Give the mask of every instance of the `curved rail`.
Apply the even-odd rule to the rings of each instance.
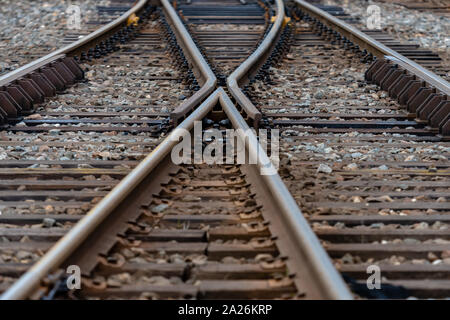
[[[4,299],[19,299],[24,298],[38,285],[41,278],[50,272],[70,254],[106,217],[167,154],[176,142],[170,134],[161,144],[128,175],[64,237],[54,245],[50,251],[10,288],[0,298]],[[217,79],[195,45],[174,9],[167,0],[160,0],[177,33],[177,40],[181,42],[183,50],[191,61],[191,65],[196,71],[196,76],[203,85],[201,89],[179,106],[176,110],[177,120],[185,116],[187,112],[191,110],[207,97],[215,87]],[[62,53],[66,53],[76,49],[93,40],[94,35],[101,36],[123,23],[132,14],[138,11],[146,4],[147,0],[141,0],[138,4],[119,18],[88,36],[68,46],[56,51],[15,71],[14,76],[20,77],[25,70],[29,71],[35,66],[39,66],[61,56]],[[210,96],[201,106],[193,111],[177,128],[189,128],[195,121],[204,117],[217,101],[217,97]]]
[[[285,17],[284,4],[282,0],[276,0],[276,8],[277,14],[275,22],[266,37],[260,45],[227,79],[227,85],[230,92],[234,98],[246,113],[249,118],[253,120],[253,125],[257,127],[262,115],[243,92],[240,88],[242,84],[249,80],[250,77],[255,75],[258,70],[270,54],[271,51],[282,29],[282,25]]]
[[[321,22],[338,31],[341,33],[351,41],[357,43],[361,48],[366,50],[375,56],[389,60],[400,65],[407,70],[419,77],[447,95],[450,95],[450,83],[413,61],[391,49],[350,25],[307,2],[303,0],[295,0],[295,1],[299,7],[313,17],[320,20]]]
[[[134,169],[107,195],[62,238],[35,264],[16,282],[0,297],[1,300],[22,299],[26,298],[39,284],[42,278],[57,268],[105,219],[142,181],[169,153],[172,148],[178,143],[179,134],[183,129],[188,131],[192,129],[195,121],[201,120],[217,103],[217,96],[211,95],[204,103],[197,108],[169,135]]]
[[[62,238],[29,270],[0,297],[0,299],[25,299],[39,284],[41,279],[61,265],[88,237],[152,171],[169,153],[178,142],[181,134],[192,129],[195,121],[202,120],[219,102],[244,144],[250,158],[256,160],[256,166],[258,170],[263,170],[273,166],[264,150],[242,116],[233,104],[223,88],[218,88],[197,108],[148,156]],[[350,292],[339,274],[333,266],[328,256],[306,220],[303,216],[295,201],[278,174],[258,175],[271,195],[270,201],[276,208],[277,220],[283,226],[279,233],[283,241],[289,243],[290,258],[287,263],[292,264],[291,271],[295,273],[301,272],[292,266],[300,266],[314,276],[314,284],[319,287],[320,295],[328,299],[352,299]],[[297,281],[306,281],[303,277]],[[247,138],[250,143],[246,143]]]
[[[169,153],[172,148],[178,143],[180,133],[192,129],[194,122],[203,119],[219,102],[228,117],[242,140],[249,139],[252,143],[244,143],[250,158],[257,160],[256,168],[261,169],[273,166],[269,158],[243,118],[223,89],[219,88],[211,94],[159,145],[106,196],[17,281],[2,295],[0,299],[25,299],[39,284],[41,279],[57,268],[65,261],[134,189],[146,178]],[[290,244],[289,248],[294,258],[288,260],[288,264],[293,260],[300,263],[302,269],[306,269],[312,274],[321,294],[328,299],[352,299],[351,295],[340,275],[333,266],[328,256],[306,221],[292,196],[277,173],[259,176],[264,186],[271,194],[270,200],[277,209],[274,213],[278,215],[276,220],[283,225],[281,238]],[[264,56],[270,53],[270,49],[280,31],[284,17],[284,9],[282,0],[277,0],[278,14],[276,21],[268,35],[259,48],[227,80],[230,90],[240,105],[247,113],[250,107],[255,108],[238,87],[239,82],[245,81],[244,76],[249,77],[257,68],[257,64],[261,62]],[[179,37],[183,39],[184,50],[192,56],[193,62],[202,74],[203,78],[203,87],[210,88],[215,86],[216,80],[214,76],[190,37],[177,16],[173,16],[175,12],[167,0],[161,0],[177,31]],[[197,100],[191,99],[191,106]],[[240,94],[245,98],[239,101]],[[293,272],[301,271],[294,268]]]
[[[217,81],[216,77],[209,66],[192,39],[175,10],[168,0],[161,0],[164,10],[172,25],[173,29],[182,48],[198,81],[202,86],[199,91],[198,91],[185,101],[170,114],[172,121],[176,124],[183,118],[196,106],[208,96],[215,88]]]
[[[276,173],[270,174],[260,175],[265,187],[268,189],[271,196],[270,202],[277,208],[277,213],[282,221],[283,227],[281,231],[285,240],[290,242],[290,255],[296,257],[303,268],[310,268],[309,272],[315,276],[314,283],[320,287],[322,296],[328,299],[352,299],[352,296],[338,271],[334,267],[329,257],[306,220],[303,216],[296,202],[279,175]],[[222,88],[218,88],[222,107],[242,140],[248,152],[250,159],[257,159],[256,165],[260,171],[273,166],[269,158],[254,134]],[[290,257],[287,264],[292,263],[295,258]],[[250,141],[256,141],[256,143],[245,143],[246,139]],[[297,271],[291,267],[292,272],[298,272]]]
[[[64,47],[54,51],[19,68],[1,77],[0,78],[0,87],[5,85],[41,67],[66,55],[82,49],[87,46],[91,46],[92,42],[96,42],[113,32],[127,22],[127,19],[132,15],[142,10],[149,0],[139,0],[139,2],[118,18],[104,26],[77,41],[70,44]]]

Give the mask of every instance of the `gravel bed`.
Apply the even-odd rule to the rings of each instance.
[[[338,134],[302,132],[307,126],[280,127],[280,166],[279,173],[297,202],[304,216],[331,215],[413,216],[443,214],[448,213],[441,206],[448,202],[447,176],[438,171],[447,172],[450,165],[450,144],[446,142],[416,141],[421,138],[413,134],[381,133],[362,133],[356,129],[352,132]],[[368,67],[350,53],[335,45],[325,45],[326,52],[320,47],[307,47],[298,43],[291,50],[281,66],[271,70],[273,85],[266,85],[260,82],[254,85],[254,99],[267,117],[274,113],[300,112],[309,115],[301,120],[324,120],[343,121],[337,114],[357,114],[354,120],[363,121],[374,121],[364,117],[368,115],[406,115],[405,110],[376,86],[365,84],[364,72]],[[437,235],[425,240],[416,239],[414,233],[445,231],[450,227],[444,222],[403,224],[375,223],[368,225],[346,225],[341,222],[331,224],[324,222],[312,222],[312,229],[324,235],[322,243],[326,249],[328,244],[347,243],[364,243],[376,245],[448,245],[449,241],[443,236]],[[419,259],[387,253],[384,257],[374,258],[349,254],[334,255],[333,262],[338,270],[345,265],[359,264],[420,265],[443,266],[450,264],[450,251],[435,254],[430,252]],[[346,231],[361,232],[361,240],[357,238],[344,240]],[[364,238],[364,233],[380,233],[379,241],[371,241]],[[399,236],[382,238],[383,232],[399,231]],[[297,23],[297,30],[308,31],[308,24]],[[326,118],[318,118],[317,113],[331,114]],[[293,120],[286,116],[272,120]],[[324,237],[336,232],[336,239]],[[443,183],[444,187],[432,187],[437,182]],[[416,186],[421,180],[429,185]],[[421,165],[409,165],[415,162],[426,162]],[[406,130],[415,128],[404,125]],[[410,232],[411,236],[400,234]]]
[[[348,167],[348,169],[358,169],[356,161],[379,161],[383,160],[388,161],[420,161],[429,162],[431,166],[434,161],[447,161],[450,155],[449,146],[436,144],[434,147],[426,143],[413,143],[406,148],[404,147],[391,146],[392,142],[387,141],[386,146],[374,146],[369,144],[361,146],[354,146],[334,145],[334,143],[313,141],[314,142],[304,141],[295,142],[288,138],[283,140],[290,143],[283,146],[291,152],[292,157],[291,161],[295,160],[297,156],[301,158],[305,155],[306,157],[311,156],[318,160],[332,160],[338,163],[344,161],[355,161],[356,166],[352,167]],[[280,135],[284,137],[284,132]]]
[[[91,201],[87,201],[83,204],[77,208],[69,208],[62,206],[55,206],[49,205],[44,203],[40,205],[32,203],[35,201],[29,200],[30,204],[26,207],[9,207],[1,208],[0,212],[3,214],[15,214],[19,215],[34,214],[44,215],[51,214],[59,214],[78,215],[82,215],[88,212],[100,199],[96,198]],[[102,176],[100,179],[94,179],[100,181],[100,180],[104,181],[106,177]],[[105,191],[109,191],[113,188],[103,188],[101,189]],[[100,188],[95,188],[94,190],[85,188],[89,191],[95,191]],[[70,201],[65,201],[65,204],[70,204]],[[46,201],[53,201],[49,197]],[[116,181],[114,182],[118,183],[121,181]],[[71,224],[63,224],[69,226]]]
[[[440,170],[446,170],[450,157],[450,144],[446,142],[413,141],[419,138],[413,134],[371,133],[360,133],[356,128],[353,132],[337,134],[329,133],[316,134],[298,131],[309,127],[297,125],[298,126],[281,127],[280,140],[280,151],[281,163],[279,172],[305,215],[320,214],[353,214],[370,213],[382,215],[432,214],[446,212],[432,209],[414,209],[354,208],[350,209],[351,205],[375,202],[398,202],[399,198],[387,198],[387,194],[403,191],[426,191],[432,188],[418,189],[403,186],[402,181],[411,181],[411,176],[401,172],[420,171],[434,173]],[[363,116],[371,114],[383,114],[402,115],[406,111],[376,86],[366,84],[364,80],[364,72],[368,67],[339,46],[325,45],[327,51],[323,51],[319,48],[300,45],[292,48],[281,67],[271,69],[272,79],[275,85],[266,85],[260,82],[253,85],[257,102],[267,116],[273,113],[301,112],[312,116],[304,119],[342,121],[337,115],[329,118],[314,117],[316,113],[343,114],[361,114],[357,121],[368,121]],[[398,180],[398,185],[391,187],[344,187],[336,188],[336,184],[348,181],[384,181],[387,180]],[[448,201],[448,197],[409,196],[401,198],[399,201],[440,203]],[[357,194],[345,196],[332,194],[337,190],[357,193],[362,191],[369,192],[376,191],[383,194],[375,199]],[[317,204],[323,201],[349,202],[349,208],[339,208],[317,207]],[[430,176],[425,174],[413,176],[415,181],[447,181],[447,177],[443,175]],[[424,162],[429,164],[424,166],[398,166],[395,162]],[[435,192],[446,193],[446,188],[434,188]],[[297,23],[297,29],[307,28],[307,24]],[[382,174],[388,170],[397,170],[393,175]],[[436,166],[440,164],[445,166],[440,169]],[[290,119],[286,117],[273,120]],[[368,164],[376,161],[380,164]],[[414,128],[405,126],[406,130]]]
[[[36,163],[22,165],[23,170],[30,170],[30,175],[19,179],[40,180],[39,176],[33,175],[33,169],[51,169],[59,174],[52,180],[94,180],[101,182],[99,187],[86,187],[82,191],[103,193],[112,189],[111,183],[115,184],[133,168],[137,163],[150,153],[167,134],[163,132],[158,133],[116,130],[116,128],[145,129],[152,129],[152,124],[142,123],[107,123],[107,120],[144,120],[166,119],[170,112],[192,93],[179,81],[184,75],[173,67],[173,62],[164,53],[167,44],[163,42],[157,46],[151,45],[142,45],[138,49],[146,53],[151,57],[132,59],[127,63],[123,63],[123,59],[129,59],[125,54],[114,53],[93,64],[85,64],[81,67],[86,70],[86,80],[71,87],[37,107],[36,112],[24,119],[33,121],[62,120],[100,120],[100,123],[83,122],[77,123],[42,123],[36,124],[46,130],[37,132],[3,130],[0,134],[0,160],[9,161],[32,161]],[[61,198],[57,196],[36,200],[28,199],[25,205],[0,205],[1,212],[5,214],[84,214],[102,198],[96,195],[93,199],[85,196],[78,198],[79,190],[75,190],[73,199]],[[66,115],[62,117],[46,116],[45,112],[86,113],[89,117]],[[146,32],[159,33],[159,22],[155,21],[146,25]],[[154,112],[166,113],[166,116],[152,117],[137,114]],[[96,163],[88,164],[92,161],[117,161],[106,165]],[[109,112],[113,117],[94,116],[99,112]],[[27,191],[27,182],[17,187],[17,191]],[[74,176],[74,170],[87,170],[82,176]],[[16,124],[16,128],[27,128],[27,124],[23,121]],[[111,128],[107,131],[95,131],[93,127]],[[124,49],[134,48],[131,42],[123,45]],[[58,164],[49,164],[44,161],[62,161]],[[73,128],[73,131],[66,132],[61,127]],[[133,161],[136,163],[121,163],[121,161]],[[75,164],[65,165],[69,160]],[[124,111],[130,115],[121,115]],[[168,76],[171,80],[165,80]]]
[[[243,24],[233,24],[229,23],[231,24],[196,24],[195,26],[195,30],[200,31],[256,31],[260,32],[264,31],[265,27],[264,24],[257,25]]]
[[[233,51],[238,56],[242,56],[242,59],[230,59],[228,60],[218,59],[212,53],[209,59],[212,66],[218,69],[218,74],[227,75],[231,74],[235,70],[237,66],[241,64],[246,57],[252,53],[255,48],[260,35],[258,35],[258,38],[251,38],[254,43],[255,47],[251,45],[235,46],[227,46],[227,39],[223,37],[224,46],[209,46],[206,44],[202,44],[202,41],[206,42],[209,40],[200,40],[200,45],[204,47],[207,56],[209,51],[222,52],[222,55],[232,55]],[[252,32],[263,33],[266,26],[264,25],[236,24],[192,24],[190,27],[191,32],[196,33],[207,31],[210,31],[219,33],[217,38],[221,40],[220,32],[225,32],[229,31],[238,32],[243,32],[247,31]],[[242,54],[242,50],[247,53]],[[244,34],[243,37],[247,37]]]
[[[93,1],[95,0],[73,1],[49,0],[36,2],[29,1],[3,0],[0,9],[0,75],[13,70],[35,59],[61,47],[65,36],[74,32],[81,33],[91,32],[90,31],[99,27],[99,25],[87,24],[88,21],[98,21],[97,6],[107,6],[110,0]],[[68,28],[66,10],[70,4],[75,5],[79,5],[81,10],[81,30],[73,30]]]
[[[11,250],[3,250],[0,254],[0,263],[12,263],[10,264],[16,263],[20,263],[27,264],[34,263],[40,259],[43,254],[41,253],[43,252],[38,253],[22,250],[17,251]],[[6,279],[5,277],[3,282],[0,276],[0,283],[4,282],[9,282],[7,278]]]
[[[112,66],[101,64],[92,66],[84,65],[91,70],[86,73],[87,82],[78,84],[70,88],[63,94],[57,96],[44,105],[39,107],[36,113],[25,118],[38,120],[43,118],[50,119],[55,118],[41,116],[38,112],[84,112],[91,113],[109,111],[115,112],[115,117],[110,119],[127,120],[133,119],[146,120],[150,118],[139,116],[121,116],[119,112],[169,112],[181,103],[180,97],[191,95],[180,82],[166,80],[150,81],[138,79],[153,76],[165,76],[170,75],[180,77],[177,70],[167,68],[167,61],[155,58],[159,64],[151,67],[140,66],[138,71],[134,70],[130,71],[130,67],[124,66]],[[152,137],[146,132],[137,133],[132,135],[127,132],[114,132],[113,128],[124,126],[124,124],[90,123],[70,124],[80,130],[73,132],[64,132],[58,129],[62,125],[45,123],[38,126],[50,128],[49,132],[35,133],[4,131],[0,133],[0,141],[23,141],[25,146],[0,146],[0,160],[124,160],[140,160],[145,157],[164,135],[160,137]],[[62,142],[66,143],[85,142],[85,145],[66,145],[54,147],[45,146],[44,142]],[[101,133],[88,131],[93,127],[111,127],[112,131]],[[144,147],[137,145],[127,146],[128,142],[135,144],[139,142],[148,144]],[[130,124],[129,127],[140,127],[145,124]],[[132,75],[137,79],[131,82],[127,77]],[[65,119],[77,120],[77,117],[66,116]],[[127,106],[143,106],[138,108],[127,109]],[[25,126],[25,122],[20,122],[16,126]],[[29,143],[40,143],[40,145],[29,145]]]
[[[356,59],[352,59],[353,55],[339,48],[331,46],[326,46],[328,50],[326,56],[316,48],[302,46],[287,55],[288,62],[281,68],[271,68],[272,78],[278,84],[285,84],[272,86],[267,84],[257,83],[254,86],[264,107],[279,107],[275,109],[267,109],[263,111],[275,113],[300,112],[310,113],[313,118],[315,113],[348,113],[365,115],[370,114],[397,114],[398,104],[383,91],[379,91],[376,85],[366,85],[361,71],[367,68]],[[333,55],[340,58],[330,61],[327,55]],[[369,109],[358,108],[358,106],[367,107],[373,107]]]
[[[343,257],[334,260],[337,270],[341,265],[358,264],[372,264],[381,265],[385,264],[390,265],[444,265],[450,265],[450,259],[448,253],[442,254],[440,258],[432,253],[428,255],[427,259],[409,259],[405,257],[401,256],[394,255],[388,258],[382,259],[375,259],[371,258],[367,259],[362,259],[361,257],[347,253]]]
[[[343,7],[346,12],[360,21],[360,27],[366,28],[366,20],[368,16],[366,10],[369,5],[376,5],[380,7],[381,11],[381,28],[390,33],[396,38],[407,42],[418,43],[421,47],[430,49],[440,53],[445,65],[450,64],[450,17],[442,15],[438,15],[428,12],[424,12],[408,9],[403,6],[395,4],[369,0],[357,0],[353,1],[337,0],[323,0],[322,3],[328,5],[334,5]]]

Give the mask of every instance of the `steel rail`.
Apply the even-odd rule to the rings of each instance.
[[[351,41],[356,43],[363,49],[365,49],[376,57],[390,60],[417,76],[445,94],[450,96],[450,83],[434,73],[395,51],[389,48],[361,31],[337,18],[309,3],[303,0],[295,0],[298,6],[314,18],[318,19],[323,23],[342,34]]]
[[[68,54],[72,53],[94,42],[115,30],[127,22],[127,19],[132,15],[142,10],[149,0],[139,0],[133,7],[116,19],[79,40],[52,52],[23,66],[0,77],[0,87],[12,82],[13,81],[18,79],[34,70],[38,69],[44,65],[63,57]]]
[[[249,159],[256,159],[256,165],[260,171],[273,166],[270,160],[254,134],[228,96],[222,88],[218,88],[175,129],[162,143],[133,170],[106,196],[62,238],[35,264],[0,297],[0,300],[25,299],[37,288],[41,280],[52,271],[56,270],[121,203],[152,171],[171,151],[178,142],[182,134],[192,129],[195,121],[199,121],[211,111],[219,102],[235,129],[237,129],[239,139],[242,141],[249,155]],[[295,254],[304,256],[310,271],[315,275],[315,282],[320,288],[321,294],[328,299],[352,299],[350,292],[306,220],[303,216],[295,201],[276,171],[271,174],[260,176],[276,203],[282,223],[286,228],[285,233],[290,240],[295,243]],[[247,139],[254,143],[246,143]]]
[[[195,44],[192,38],[175,10],[168,0],[160,0],[161,3],[164,9],[166,15],[169,19],[175,33],[178,41],[184,52],[197,79],[197,80],[202,87],[173,111],[171,112],[170,117],[175,124],[186,115],[190,111],[208,96],[214,89],[218,80]]]
[[[23,299],[38,285],[40,280],[59,264],[66,259],[71,252],[98,226],[139,182],[164,158],[175,143],[168,140],[174,138],[173,134],[178,129],[182,129],[193,124],[195,120],[203,118],[215,104],[218,100],[218,95],[211,95],[196,109],[148,156],[106,196],[64,237],[59,240],[42,259],[38,262],[1,296],[0,299]],[[214,74],[200,53],[176,12],[167,0],[160,0],[167,15],[172,22],[173,28],[177,34],[177,40],[181,42],[183,50],[191,59],[193,68],[197,68],[203,83],[202,88],[193,96],[184,102],[177,109],[184,114],[199,104],[215,87],[217,80]],[[138,8],[134,7],[121,17],[121,22],[126,21],[125,15],[134,13],[144,5],[148,0],[142,0],[137,4]],[[35,62],[41,64],[44,58],[46,62],[53,57],[60,56],[59,51],[55,56],[42,58]],[[82,43],[78,41],[66,47],[74,48],[78,47],[77,43]],[[113,22],[103,28],[104,29],[113,24]],[[115,22],[120,24],[119,17]],[[97,35],[102,34],[98,29]]]
[[[205,117],[213,108],[219,102],[235,128],[243,131],[237,131],[246,148],[250,158],[257,159],[257,166],[260,170],[272,166],[269,158],[243,118],[223,89],[219,87],[198,107],[134,169],[84,217],[14,284],[0,296],[0,300],[19,299],[27,298],[38,286],[41,280],[51,272],[56,270],[120,204],[152,171],[169,153],[177,143],[182,132],[191,130],[195,122]],[[331,299],[351,299],[352,297],[347,287],[305,219],[292,196],[277,173],[261,176],[280,210],[280,217],[287,229],[286,232],[311,266],[324,295]],[[246,62],[246,67],[236,74],[247,75],[264,54],[268,53],[281,27],[281,23],[284,19],[284,8],[281,0],[277,0],[278,16],[268,36],[272,41],[264,41],[258,49],[259,54],[253,54]],[[208,74],[209,67],[201,57],[199,51],[191,47],[195,45],[189,35],[190,41],[184,42],[190,52],[196,56],[201,64],[204,74]],[[238,78],[226,79],[230,86],[242,93],[238,86]],[[168,14],[173,15],[170,5],[167,0],[160,0]],[[174,19],[175,30],[181,27],[175,21],[180,19]],[[244,101],[240,101],[241,107],[249,107]],[[248,144],[244,141],[248,138],[255,143]],[[183,32],[178,35],[183,38],[187,36]]]
[[[67,259],[70,255],[108,216],[134,189],[169,153],[178,142],[183,132],[190,131],[194,125],[194,121],[200,121],[216,105],[218,98],[218,94],[212,94],[197,108],[141,162],[92,209],[63,237],[37,262],[24,274],[5,292],[0,296],[0,300],[14,300],[27,298],[38,285],[43,278],[58,267],[62,263]]]
[[[302,252],[305,258],[303,262],[307,261],[312,267],[312,271],[316,277],[316,282],[322,290],[322,294],[329,299],[352,299],[352,296],[347,286],[339,273],[333,265],[328,255],[322,246],[306,220],[303,216],[296,202],[279,175],[276,171],[272,174],[260,175],[276,202],[276,207],[280,209],[279,214],[282,220],[289,238],[296,244],[297,252]],[[259,142],[253,143],[246,143],[246,138],[249,141],[257,141],[257,138],[223,89],[219,87],[220,100],[222,107],[233,125],[234,129],[241,129],[236,131],[249,154],[249,159],[256,159],[259,170],[265,170],[269,167],[275,168]]]
[[[253,120],[253,124],[256,128],[262,117],[261,113],[241,90],[240,86],[247,81],[253,76],[255,75],[260,67],[270,54],[271,50],[275,44],[282,29],[282,27],[285,17],[284,5],[283,0],[276,0],[276,9],[277,15],[274,23],[271,29],[258,48],[236,69],[233,72],[227,79],[227,86],[231,94],[240,106],[246,112],[247,116]]]

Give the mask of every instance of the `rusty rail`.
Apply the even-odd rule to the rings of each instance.
[[[354,27],[333,16],[311,4],[303,0],[295,0],[296,4],[305,12],[312,17],[319,20],[324,24],[337,31],[353,42],[357,44],[361,49],[366,50],[379,58],[384,58],[402,66],[406,70],[422,79],[446,95],[450,95],[450,84],[439,76],[430,71],[404,56],[382,44],[368,35],[360,31]]]
[[[38,285],[40,280],[67,257],[105,218],[146,175],[165,157],[176,142],[172,133],[164,141],[123,180],[64,237],[37,263],[6,292],[0,298],[5,299],[19,299],[24,298]],[[209,97],[200,107],[196,109],[187,117],[187,113],[192,110],[214,89],[217,79],[197,48],[176,12],[167,0],[160,0],[184,51],[187,55],[199,81],[204,86],[174,111],[174,118],[178,121],[184,117],[185,119],[176,129],[192,126],[195,121],[202,118],[213,107],[217,100],[216,96]],[[88,36],[66,47],[56,51],[17,70],[8,79],[12,81],[14,75],[21,77],[24,72],[29,72],[33,68],[38,68],[44,63],[48,63],[61,57],[66,53],[76,49],[95,39],[94,35],[101,36],[125,22],[128,16],[138,11],[146,4],[148,0],[141,0],[138,4],[119,18]],[[174,133],[179,132],[175,129]]]
[[[282,30],[283,24],[285,17],[284,4],[282,0],[276,0],[276,7],[277,15],[274,24],[264,40],[260,45],[227,79],[227,85],[231,94],[246,114],[247,118],[253,122],[253,126],[257,127],[262,117],[261,113],[252,103],[239,87],[247,82],[248,82],[251,77],[255,75],[260,67],[266,60],[274,46]]]
[[[106,196],[62,238],[34,265],[15,283],[0,297],[1,300],[20,299],[24,299],[38,286],[42,278],[58,267],[102,222],[140,183],[169,153],[170,151],[178,142],[182,129],[189,131],[193,126],[195,121],[201,120],[214,106],[217,101],[217,95],[211,95],[204,103],[197,108],[169,135],[133,170]]]
[[[197,92],[187,99],[170,114],[171,119],[175,125],[181,120],[210,94],[215,88],[217,81],[216,77],[195,44],[172,5],[170,4],[169,0],[161,0],[161,3],[172,27],[187,59],[199,83],[202,87]]]
[[[292,196],[277,173],[262,175],[260,170],[273,167],[269,158],[242,116],[223,89],[219,88],[211,94],[181,122],[169,136],[133,170],[34,265],[0,297],[0,299],[23,299],[28,297],[37,287],[42,279],[61,265],[96,229],[127,196],[131,194],[170,152],[177,143],[181,134],[192,129],[194,122],[202,119],[219,103],[237,131],[239,139],[243,140],[249,158],[257,160],[256,165],[249,165],[261,181],[260,187],[270,193],[270,204],[278,210],[272,210],[277,216],[270,222],[283,252],[289,255],[288,264],[293,273],[312,275],[313,279],[297,276],[296,281],[313,282],[322,297],[329,299],[351,299],[352,297],[347,287],[305,219]],[[254,54],[226,80],[229,88],[235,98],[248,115],[251,107],[256,108],[244,99],[239,99],[243,94],[238,85],[247,77],[257,70],[257,66],[268,54],[281,29],[284,18],[284,9],[282,0],[277,0],[278,16],[268,36]],[[193,67],[198,69],[199,75],[205,89],[198,97],[189,101],[189,110],[196,106],[215,86],[216,80],[214,76],[179,19],[167,0],[160,0],[171,20],[184,46],[183,49],[191,55]],[[248,138],[251,143],[245,143]],[[186,116],[186,112],[181,116]]]
[[[38,69],[44,65],[49,63],[88,46],[92,46],[92,44],[98,42],[100,39],[113,32],[122,26],[127,23],[127,19],[132,15],[142,10],[149,0],[140,0],[137,4],[118,18],[104,26],[77,41],[50,53],[7,74],[0,77],[0,87],[18,79],[31,72]]]
[[[147,0],[140,0],[132,8],[115,20],[93,32],[79,40],[52,52],[5,75],[0,77],[0,125],[20,121],[22,116],[31,114],[35,110],[35,106],[45,101],[45,98],[54,96],[59,92],[64,91],[67,87],[72,85],[84,78],[84,73],[73,56],[84,53],[97,45],[99,50],[106,43],[111,39],[114,34],[123,29],[128,28],[127,21],[130,16],[140,14],[149,1]]]
[[[328,256],[306,220],[301,213],[295,201],[277,173],[261,175],[260,171],[273,166],[271,162],[256,137],[223,89],[219,88],[215,91],[197,108],[148,156],[60,240],[26,273],[0,297],[2,299],[25,299],[39,284],[41,279],[54,270],[70,256],[88,237],[140,184],[167,155],[178,142],[181,135],[194,127],[194,121],[202,120],[219,102],[231,122],[238,133],[238,138],[242,140],[250,159],[257,159],[254,169],[261,182],[271,195],[270,203],[278,209],[273,211],[278,215],[271,224],[280,244],[280,248],[284,249],[284,253],[289,256],[287,263],[291,270],[296,276],[295,282],[306,281],[315,285],[320,296],[329,299],[351,299],[351,295],[340,275],[333,266]],[[314,275],[314,279],[299,276],[300,273]],[[302,265],[302,270],[296,267]],[[247,138],[250,143],[246,143]]]
[[[298,7],[304,14],[309,16],[321,29],[326,31],[328,35],[340,40],[344,39],[348,42],[356,44],[359,50],[367,52],[378,58],[371,65],[365,74],[365,79],[369,82],[375,83],[388,92],[390,97],[395,99],[409,111],[411,119],[415,117],[416,121],[428,124],[429,128],[437,133],[444,140],[450,139],[450,83],[434,73],[377,41],[371,37],[335,17],[312,5],[302,0],[295,0]]]
[[[280,240],[280,248],[284,248],[288,257],[287,264],[294,273],[300,274],[299,265],[308,270],[307,274],[315,276],[312,282],[319,287],[321,296],[327,299],[353,299],[341,276],[334,267],[330,259],[306,220],[303,216],[297,204],[278,173],[272,174],[257,174],[264,188],[268,189],[267,195],[271,198],[266,200],[276,208],[277,217],[271,220],[271,225],[278,224],[273,231]],[[273,164],[257,139],[255,135],[223,89],[217,89],[220,99],[221,105],[239,135],[244,144],[250,159],[257,159],[256,168],[260,173],[264,170],[273,168]],[[306,279],[295,279],[299,282]],[[247,138],[250,143],[246,143]]]

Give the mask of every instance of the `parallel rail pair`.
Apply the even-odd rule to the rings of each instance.
[[[346,286],[304,218],[294,200],[277,174],[269,176],[260,176],[261,183],[273,197],[271,202],[279,216],[272,219],[283,221],[273,223],[274,233],[279,235],[280,248],[289,258],[287,263],[292,272],[304,272],[303,278],[314,277],[314,280],[308,279],[317,289],[317,297],[333,299],[349,299],[351,296]],[[2,299],[16,299],[27,298],[39,284],[41,280],[67,259],[96,229],[140,184],[169,153],[177,142],[170,134],[158,147],[127,176],[78,223],[40,259],[37,263],[3,294]],[[221,87],[215,90],[217,79],[195,45],[174,9],[167,0],[162,0],[161,4],[193,71],[201,87],[194,95],[187,99],[171,115],[174,124],[185,118],[175,129],[191,130],[195,121],[200,120],[219,103],[236,129],[242,129],[242,132],[249,132],[249,126]],[[258,121],[258,112],[242,92],[239,86],[248,81],[269,54],[281,30],[284,19],[284,9],[282,0],[278,0],[276,4],[277,10],[277,17],[269,33],[260,46],[227,80],[228,88],[248,117],[254,120],[255,125]],[[144,7],[146,1],[140,1],[135,8],[131,9],[119,19],[98,31],[88,38],[94,39],[107,33],[125,23],[129,16],[136,13]],[[246,144],[246,152],[259,162],[254,166],[256,170],[270,162],[259,143]],[[89,41],[85,40],[57,52],[68,54],[78,52]],[[22,75],[24,71],[33,70],[37,66],[32,64],[17,70],[14,75],[9,75],[9,80]],[[48,61],[57,58],[56,54],[42,60]],[[304,281],[298,274],[295,282]],[[256,137],[252,136],[249,141],[256,141]],[[246,140],[246,136],[239,136],[239,139]],[[299,264],[303,270],[298,270]]]
[[[45,276],[66,260],[70,255],[102,222],[152,171],[168,154],[176,142],[169,136],[107,196],[16,283],[1,297],[5,299],[26,298]],[[289,251],[292,267],[298,265],[299,261],[309,260],[309,270],[315,277],[314,282],[322,289],[321,297],[340,299],[350,298],[348,291],[317,239],[302,216],[300,210],[278,175],[260,177],[273,196],[273,201],[281,214],[282,225],[287,231],[285,239],[280,240]],[[235,128],[247,130],[248,126],[245,120],[222,88],[216,89],[217,79],[195,45],[173,8],[167,0],[161,2],[192,69],[201,87],[198,91],[171,114],[172,119],[179,129],[191,130],[195,121],[201,119],[219,102]],[[301,8],[332,29],[345,35],[345,37],[374,56],[394,62],[446,95],[450,92],[448,83],[416,64],[356,30],[303,1],[296,1]],[[240,88],[253,77],[270,53],[279,37],[284,21],[284,9],[282,0],[278,0],[276,20],[267,36],[255,52],[227,78],[228,89],[246,118],[256,128],[262,117],[261,113],[248,99]],[[99,35],[104,36],[120,25],[124,24],[128,17],[142,9],[146,1],[140,1],[136,6],[116,21],[96,32],[91,39],[96,39]],[[25,71],[37,70],[39,63],[45,63],[63,57],[53,54],[34,65],[26,66],[0,80],[13,81],[23,76]],[[255,167],[261,167],[267,157],[259,144],[246,145],[248,153],[262,155],[263,159]],[[64,51],[58,50],[57,53],[71,54],[87,45],[90,39],[84,39],[78,45],[74,44]]]

